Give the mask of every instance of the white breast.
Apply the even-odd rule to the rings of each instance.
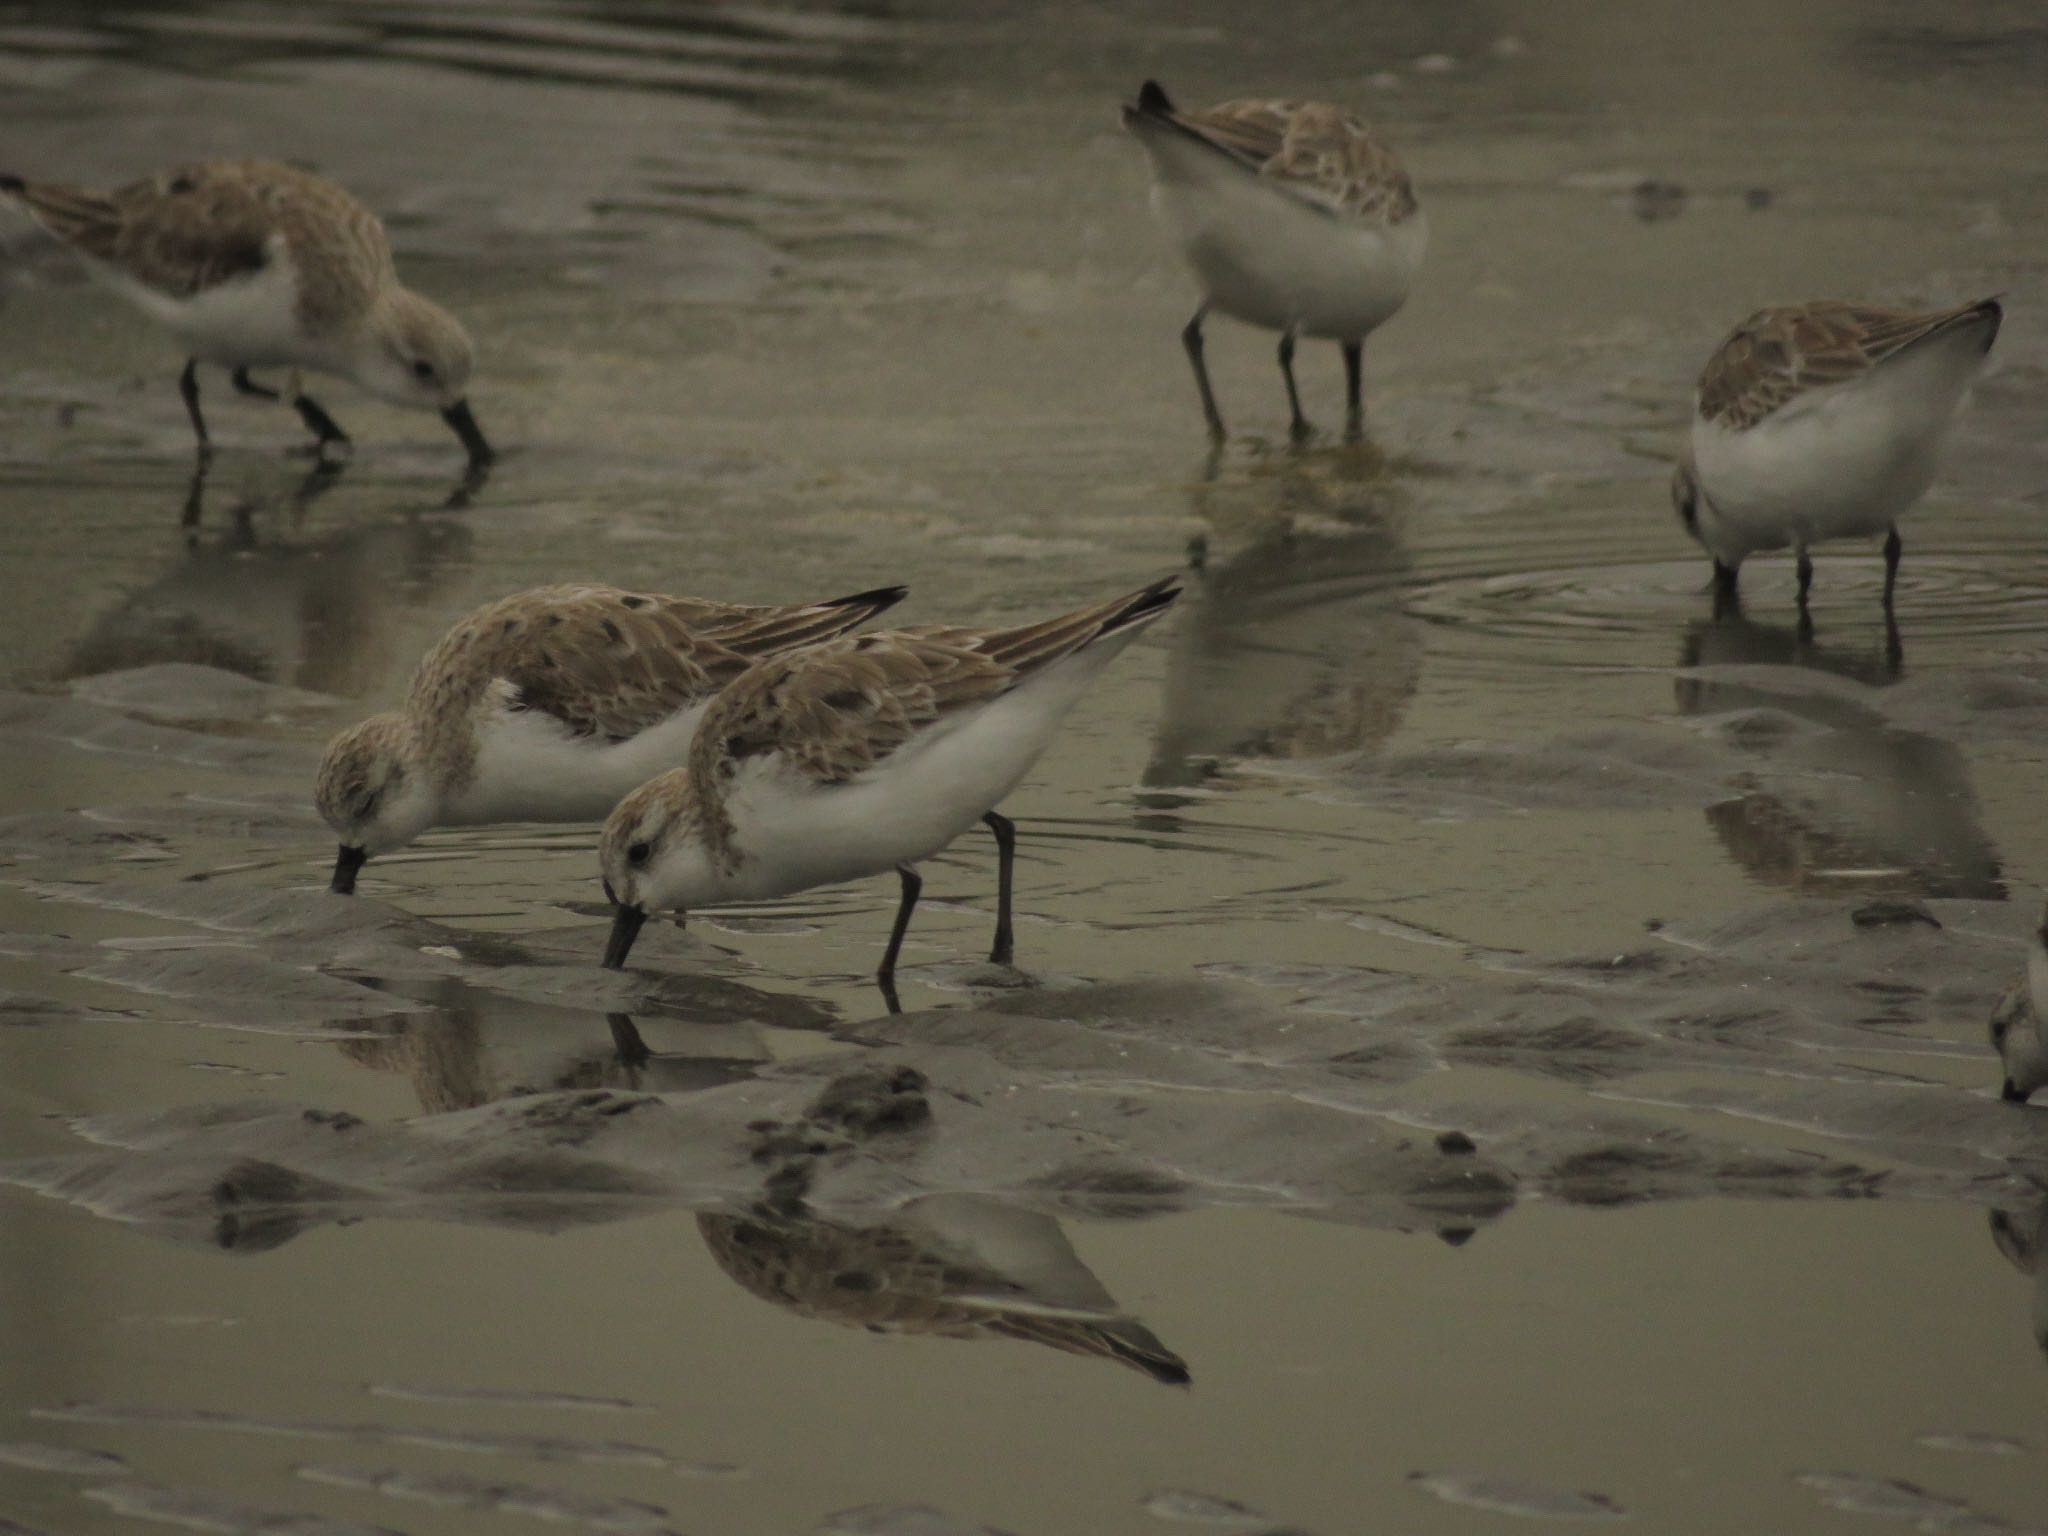
[[[685,707],[658,724],[622,742],[573,735],[555,719],[541,712],[492,708],[479,727],[476,769],[471,784],[446,800],[441,819],[445,824],[483,824],[518,821],[565,822],[602,820],[624,795],[658,774],[686,764],[689,745],[706,703],[700,702]]]
[[[1097,643],[984,706],[964,712],[912,740],[868,773],[845,785],[818,787],[767,761],[742,772],[726,800],[743,863],[730,899],[760,899],[874,874],[929,857],[974,825],[1016,788],[1094,676],[1136,635],[1134,629]]]
[[[1803,395],[1747,430],[1733,431],[1696,419],[1691,436],[1699,480],[1737,556],[1750,550],[1883,531],[1926,493],[1967,388],[1984,362],[1979,336],[1968,332],[1925,342],[1860,379]]]
[[[1152,203],[1209,300],[1225,313],[1255,325],[1329,339],[1359,340],[1390,318],[1404,303],[1427,244],[1426,220],[1419,211],[1397,225],[1326,213],[1208,150],[1195,146],[1170,172],[1155,153],[1158,175]]]

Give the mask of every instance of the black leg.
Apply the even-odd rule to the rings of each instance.
[[[1210,306],[1205,302],[1199,307],[1182,332],[1182,340],[1196,377],[1208,429],[1212,437],[1219,440],[1225,436],[1225,428],[1217,407],[1205,362],[1202,324]]]
[[[273,401],[279,400],[282,396],[278,390],[258,383],[251,378],[247,366],[234,369],[231,377],[232,383],[237,392],[247,396]]]
[[[1014,946],[1012,919],[1012,903],[1015,832],[1014,822],[993,810],[982,818],[996,838],[999,855],[999,880],[998,917],[990,960],[992,964],[1009,965],[1013,962]]]
[[[303,394],[293,396],[292,402],[308,429],[316,435],[315,452],[320,454],[331,444],[345,447],[350,446],[351,440],[319,404]]]
[[[1290,434],[1297,441],[1305,440],[1313,430],[1302,411],[1292,365],[1296,344],[1294,332],[1283,333],[1278,350],[1278,357],[1286,387],[1291,413]]]
[[[1903,544],[1897,529],[1894,525],[1889,530],[1883,549],[1885,566],[1885,579],[1883,593],[1883,605],[1888,615],[1892,610],[1897,573],[1902,554]]]
[[[606,1016],[618,1058],[623,1065],[630,1069],[637,1069],[645,1066],[651,1058],[651,1053],[639,1033],[631,1016],[621,1012],[608,1012]]]
[[[1362,436],[1363,420],[1362,381],[1363,340],[1340,342],[1346,370],[1346,431],[1349,438],[1355,441]]]
[[[196,527],[202,520],[204,496],[210,465],[208,456],[203,452],[196,458],[181,515],[181,526],[188,529]]]
[[[1713,569],[1714,616],[1717,620],[1740,614],[1740,603],[1738,584],[1738,567],[1725,565],[1716,560]]]
[[[1802,548],[1798,551],[1796,567],[1798,583],[1797,596],[1797,605],[1803,613],[1806,609],[1813,577],[1813,565],[1809,554]]]
[[[197,439],[198,445],[202,455],[210,449],[210,440],[199,403],[199,390],[196,374],[197,358],[189,358],[179,378],[179,390]]]
[[[891,935],[876,978],[886,992],[893,992],[893,980],[896,962],[915,906],[921,891],[922,879],[910,865],[898,865],[897,870],[901,884],[901,896]]]

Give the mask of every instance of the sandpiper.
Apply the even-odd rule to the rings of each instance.
[[[1011,911],[1014,824],[993,809],[1016,787],[1089,682],[1180,594],[1179,577],[1168,577],[1121,597],[1032,625],[990,630],[932,627],[845,637],[787,653],[752,668],[712,701],[691,746],[687,767],[656,776],[619,803],[607,821],[601,843],[601,869],[616,912],[603,964],[620,968],[649,912],[769,898],[896,869],[901,899],[878,977],[893,1004],[893,969],[923,882],[914,868],[979,820],[991,827],[999,848],[998,920],[990,961],[1008,965],[1014,956]]]
[[[1797,554],[1798,602],[1805,607],[1812,579],[1811,543],[1830,538],[1886,533],[1884,604],[1892,602],[1902,544],[1895,521],[1926,492],[1962,400],[1997,336],[2003,311],[1995,298],[1918,313],[1832,300],[1761,310],[1741,323],[1717,349],[1700,377],[1690,435],[1671,483],[1674,504],[1687,529],[1713,558],[1718,592],[1732,599],[1741,562],[1752,552],[1792,547]]]
[[[1124,1312],[1075,1252],[1055,1218],[975,1193],[923,1195],[864,1225],[820,1217],[801,1207],[698,1215],[699,1231],[717,1264],[747,1291],[797,1314],[868,1332],[958,1339],[1007,1338],[1039,1344],[1070,1354],[1112,1361],[1166,1384],[1185,1385],[1191,1380],[1188,1365],[1141,1322]]]
[[[2005,992],[1990,1019],[1990,1041],[2000,1057],[2003,1069],[2001,1096],[2008,1101],[2025,1103],[2036,1090],[2048,1085],[2048,1031],[2041,1022],[2048,1017],[2048,912],[2044,912],[2042,923],[2029,937],[2027,973]]]
[[[1402,307],[1427,244],[1427,225],[1408,176],[1395,154],[1374,139],[1366,123],[1340,107],[1313,101],[1238,99],[1195,112],[1177,109],[1157,82],[1147,81],[1122,118],[1150,155],[1154,177],[1152,201],[1202,288],[1202,301],[1182,333],[1211,435],[1220,440],[1225,431],[1206,369],[1202,325],[1211,309],[1280,334],[1279,355],[1296,438],[1312,431],[1301,409],[1292,363],[1298,337],[1336,340],[1341,346],[1347,373],[1347,427],[1354,437],[1362,426],[1362,363],[1365,338]]]
[[[0,174],[0,200],[12,200],[80,257],[95,277],[166,327],[188,355],[179,386],[203,455],[210,440],[199,402],[197,366],[202,361],[228,369],[237,392],[275,401],[281,393],[250,378],[251,367],[290,368],[287,394],[322,452],[349,444],[347,434],[300,388],[300,369],[339,375],[393,405],[438,411],[479,466],[494,456],[465,399],[474,354],[469,337],[455,317],[399,282],[383,223],[344,189],[304,169],[271,160],[192,163],[104,193]]]
[[[749,606],[590,585],[567,585],[524,590],[476,610],[457,623],[421,662],[402,708],[373,716],[335,737],[325,752],[316,783],[317,808],[341,840],[331,890],[349,894],[366,859],[405,845],[435,825],[600,820],[630,790],[686,756],[698,720],[712,697],[753,663],[783,650],[838,636],[902,600],[906,589],[893,587],[801,606]]]

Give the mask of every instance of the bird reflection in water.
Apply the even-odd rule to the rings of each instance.
[[[1214,777],[1234,758],[1300,759],[1371,750],[1391,737],[1417,687],[1423,647],[1420,625],[1403,607],[1403,586],[1411,566],[1382,458],[1367,444],[1293,456],[1226,476],[1212,472],[1191,494],[1202,529],[1167,671],[1164,709],[1143,783],[1156,790],[1190,789]]]
[[[441,979],[422,988],[405,983],[371,984],[434,1004],[430,1011],[394,1015],[386,1032],[352,1038],[338,1047],[349,1060],[373,1070],[408,1076],[424,1113],[447,1113],[525,1095],[603,1088],[652,1093],[691,1093],[750,1078],[771,1057],[753,1024],[772,1021],[791,1027],[821,1027],[825,1014],[794,998],[787,1004],[734,983],[711,979],[702,1008],[689,1008],[690,1018],[664,1018],[652,1029],[658,1050],[650,1049],[633,1017],[617,1011],[600,1018],[591,1011],[498,994],[459,979]],[[749,1008],[749,997],[762,999],[763,1007]]]
[[[872,1332],[960,1339],[1007,1338],[1119,1363],[1162,1383],[1181,1385],[1191,1380],[1187,1364],[1138,1321],[1121,1311],[1102,1284],[1077,1256],[1056,1219],[979,1194],[935,1194],[916,1199],[868,1225],[821,1219],[798,1203],[786,1210],[761,1207],[744,1215],[700,1213],[698,1227],[716,1263],[746,1291],[800,1315]]]
[[[1994,1243],[2016,1270],[2034,1280],[2031,1324],[2035,1345],[2048,1358],[2048,1262],[2044,1262],[2044,1253],[2048,1253],[2048,1199],[2044,1199],[2031,1210],[2013,1211],[1994,1209],[1989,1218]]]
[[[1754,727],[1731,738],[1756,755],[1756,766],[1736,795],[1709,806],[1706,816],[1734,860],[1768,883],[1808,891],[1903,893],[1934,897],[2000,900],[2006,895],[1997,854],[1982,826],[1964,757],[1952,743],[1893,724],[1867,693],[1897,680],[1899,663],[1895,628],[1879,654],[1827,649],[1815,642],[1809,626],[1756,624],[1734,610],[1690,626],[1683,638],[1675,687],[1679,713],[1696,717],[1759,710]]]
[[[284,484],[243,481],[220,513],[219,461],[195,470],[181,515],[184,543],[158,579],[127,593],[97,618],[60,664],[59,680],[154,664],[180,662],[217,668],[259,681],[348,697],[371,694],[411,657],[402,611],[419,606],[469,567],[473,535],[463,519],[412,516],[306,532],[306,512],[344,482],[345,465],[322,464]]]

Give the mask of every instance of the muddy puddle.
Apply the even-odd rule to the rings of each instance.
[[[2002,1104],[1986,1034],[2048,887],[2048,587],[2040,23],[2024,7],[1522,5],[651,7],[523,5],[31,5],[0,13],[9,169],[104,182],[186,155],[265,153],[316,163],[385,210],[409,275],[468,319],[484,358],[471,399],[505,457],[479,484],[435,425],[331,392],[359,451],[339,473],[308,469],[284,413],[209,395],[222,451],[195,475],[169,352],[18,225],[0,243],[0,1531],[880,1533],[1479,1531],[1629,1521],[1651,1531],[2048,1529],[2048,1110]],[[869,982],[895,897],[886,880],[649,927],[626,974],[598,971],[606,920],[588,833],[569,827],[441,833],[369,867],[356,901],[333,899],[308,779],[329,733],[399,694],[422,647],[472,604],[570,576],[767,601],[909,583],[904,621],[1030,615],[1177,567],[1191,572],[1182,610],[1105,676],[1018,796],[1020,979],[986,967],[995,850],[977,833],[931,865],[893,1016]],[[1895,627],[1883,622],[1877,548],[1822,550],[1811,629],[1795,624],[1788,562],[1755,563],[1743,612],[1716,617],[1663,485],[1693,373],[1728,324],[1763,303],[1838,294],[1927,304],[2003,292],[2009,320],[1944,477],[1909,524]],[[1408,158],[1434,243],[1410,307],[1367,348],[1368,443],[1290,446],[1269,338],[1216,324],[1209,359],[1235,438],[1211,456],[1175,335],[1193,302],[1145,211],[1145,171],[1113,108],[1147,74],[1194,99],[1270,90],[1358,103]],[[1308,413],[1339,423],[1335,349],[1303,348]]]

